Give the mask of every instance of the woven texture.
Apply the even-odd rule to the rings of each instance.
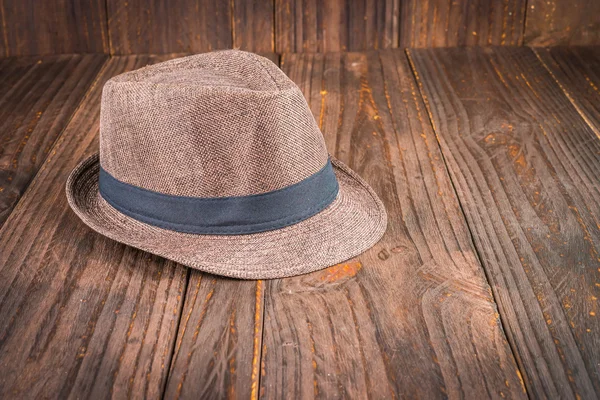
[[[386,230],[387,217],[383,204],[367,183],[342,163],[332,158],[332,165],[339,184],[338,195],[330,205],[316,215],[289,226],[265,232],[235,235],[208,235],[177,232],[141,222],[118,211],[105,201],[99,192],[98,181],[100,165],[117,179],[136,186],[170,195],[205,197],[240,196],[263,193],[283,188],[303,180],[321,169],[329,157],[320,131],[300,90],[280,69],[267,59],[241,51],[223,51],[178,59],[148,67],[112,78],[104,87],[101,114],[100,152],[81,162],[72,172],[67,182],[66,193],[71,207],[84,223],[109,238],[207,272],[243,279],[265,279],[287,277],[315,271],[344,261],[363,252],[377,243]]]
[[[108,81],[103,89],[100,132],[101,138],[100,155],[103,168],[117,179],[133,185],[171,195],[206,197],[240,196],[267,192],[285,187],[298,182],[320,170],[327,161],[327,153],[321,133],[299,88],[274,64],[268,59],[242,51],[222,51],[172,60],[120,75]]]

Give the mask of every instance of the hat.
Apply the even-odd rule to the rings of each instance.
[[[69,176],[66,187],[69,204],[86,225],[109,238],[206,272],[244,279],[270,279],[303,274],[339,263],[361,253],[375,244],[386,230],[387,218],[383,204],[367,183],[345,165],[328,154],[323,137],[299,88],[271,61],[251,53],[228,50],[175,59],[113,77],[103,87],[100,123],[100,151],[80,163]]]

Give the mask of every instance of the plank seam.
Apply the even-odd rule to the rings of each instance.
[[[184,307],[187,296],[187,292],[191,275],[191,268],[186,268],[186,275],[183,289],[181,295],[181,299],[178,312],[179,316],[174,331],[173,344],[172,344],[169,356],[170,358],[169,367],[166,374],[164,381],[161,388],[160,397],[161,399],[165,399],[166,391],[173,369],[175,360],[175,350],[177,346],[177,340],[179,335],[179,331],[181,323],[183,316]]]
[[[491,284],[489,275],[487,270],[484,266],[480,252],[473,239],[474,233],[466,217],[466,213],[459,195],[456,186],[449,169],[445,154],[442,148],[430,108],[430,106],[427,100],[415,65],[410,54],[410,48],[405,48],[404,53],[409,63],[411,72],[419,90],[420,96],[424,103],[431,126],[434,132],[443,163],[451,185],[458,203],[463,220],[468,230],[470,243],[478,262],[480,268],[482,269],[488,285],[491,289],[491,293],[500,321],[499,325],[503,335],[510,347],[517,369],[519,375],[524,377],[522,368],[517,361],[519,359],[516,344],[513,343],[506,334],[505,325],[505,321],[499,307],[496,294]],[[531,399],[530,392],[525,379],[523,382],[523,386],[526,396]]]
[[[256,282],[255,297],[255,311],[254,344],[251,375],[251,391],[250,398],[253,400],[260,398],[261,378],[262,374],[261,371],[262,359],[263,355],[262,351],[264,340],[264,335],[265,331],[264,327],[265,313],[265,304],[266,300],[265,291],[267,285],[264,280],[259,280]],[[257,323],[260,319],[260,334],[256,331],[258,330]],[[257,340],[259,336],[261,340]],[[259,306],[261,307],[259,311]]]
[[[542,65],[549,74],[553,80],[559,87],[565,96],[573,106],[578,113],[594,133],[599,140],[600,138],[600,132],[596,126],[592,123],[583,111],[579,106],[571,94],[560,81],[555,75],[547,64],[540,55],[539,51],[544,49],[537,48],[531,47],[530,48],[538,59]],[[558,67],[562,70],[562,66],[557,63]],[[551,53],[549,57],[552,57]]]
[[[0,12],[1,18],[3,39],[5,47],[4,51],[5,53],[5,57],[9,57],[9,48],[7,32],[6,27],[5,11],[4,2],[3,0],[0,0]]]
[[[29,197],[29,193],[36,184],[41,174],[45,169],[47,165],[52,159],[52,157],[60,146],[64,139],[64,133],[74,117],[79,111],[82,105],[91,94],[91,93],[96,86],[104,71],[107,67],[111,56],[103,54],[105,58],[102,65],[88,87],[71,114],[66,120],[63,127],[50,147],[46,156],[43,161],[42,161],[38,170],[27,186],[14,208],[9,214],[0,229],[0,237],[4,234],[5,227],[8,226],[11,219],[22,206],[25,200]]]
[[[523,9],[523,17],[522,32],[521,37],[519,42],[519,46],[523,46],[525,43],[525,36],[527,32],[527,18],[528,6],[529,0],[524,0]]]
[[[106,23],[106,27],[108,46],[108,54],[112,57],[114,54],[114,49],[112,44],[112,40],[110,26],[110,21],[109,12],[108,1],[110,0],[106,0],[104,1],[105,9]]]

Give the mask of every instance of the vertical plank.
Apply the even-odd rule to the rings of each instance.
[[[212,275],[191,269],[183,311],[165,393],[167,399],[192,398],[242,398],[250,396],[253,400],[258,397],[264,302],[264,281],[237,280]],[[262,55],[279,65],[278,55],[272,53]]]
[[[1,0],[0,5],[0,20],[3,36],[0,41],[0,54],[7,56],[68,53],[108,53],[108,41],[106,15],[106,5],[104,0],[85,0],[81,1],[63,0],[47,0],[43,1],[29,0]]]
[[[324,1],[310,0],[275,0],[275,45],[277,53],[290,52],[313,52],[350,51],[397,47],[398,41],[399,0],[354,1],[346,0],[328,0]]]
[[[402,2],[400,29],[400,48],[413,47],[442,47],[465,46],[507,45],[521,45],[523,40],[523,31],[526,0],[463,0],[459,1],[451,0],[408,0]]]
[[[232,7],[229,0],[181,0],[175,4],[161,0],[107,0],[108,28],[110,35],[110,42],[111,54],[169,53],[178,52],[201,52],[232,47]]]
[[[527,7],[525,33],[525,45],[536,46],[581,45],[600,45],[600,3],[596,0],[573,0],[569,1],[551,0],[527,0]]]
[[[525,397],[513,356],[502,331],[491,292],[472,245],[467,228],[407,62],[402,51],[365,53],[284,55],[283,69],[301,87],[324,134],[328,149],[367,180],[385,203],[389,217],[387,233],[377,245],[359,257],[321,271],[297,277],[266,281],[265,308],[261,370],[261,395],[266,398],[452,398]]]
[[[107,56],[99,55],[73,55],[8,58],[0,64],[0,225],[1,227],[44,161],[57,138],[65,127],[107,58]]]
[[[0,363],[2,370],[0,377],[0,398],[40,398],[50,396],[61,398],[131,397],[158,398],[163,391],[175,338],[186,284],[186,268],[107,239],[87,228],[69,208],[64,191],[66,178],[80,160],[98,149],[99,112],[102,86],[111,76],[157,61],[153,56],[112,57],[107,63],[31,185],[0,232]]]
[[[546,49],[539,48],[533,50],[548,70],[580,114],[600,139],[600,47],[555,47]]]
[[[168,399],[191,398],[231,398],[255,396],[258,379],[258,368],[262,321],[263,299],[263,281],[242,281],[213,276],[192,270],[191,274],[171,369],[165,395]]]
[[[495,294],[507,335],[514,350],[529,392],[533,398],[597,398],[600,394],[600,323],[597,315],[600,292],[600,223],[600,142],[530,49],[526,48],[462,49],[432,49],[410,50],[410,56],[439,141],[478,250]]]
[[[233,47],[255,52],[275,52],[274,33],[274,14],[273,1],[255,0],[232,0],[234,21],[232,26],[233,36]]]

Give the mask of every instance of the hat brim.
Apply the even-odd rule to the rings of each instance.
[[[332,158],[335,173],[339,183],[339,194],[332,204],[318,214],[298,223],[281,229],[251,234],[237,235],[204,235],[184,233],[164,229],[138,221],[119,212],[104,200],[98,191],[99,159],[98,154],[94,154],[80,163],[72,172],[67,182],[66,189],[68,201],[71,207],[84,223],[99,233],[117,241],[177,262],[195,269],[215,274],[244,279],[268,279],[294,276],[319,270],[342,262],[363,252],[377,243],[386,230],[387,218],[384,206],[372,189],[355,173],[340,161]]]

